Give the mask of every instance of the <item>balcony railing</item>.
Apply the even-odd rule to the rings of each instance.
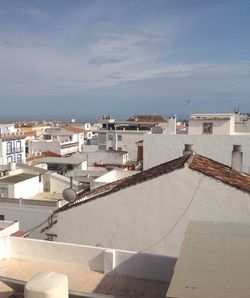
[[[14,154],[19,152],[23,152],[24,150],[24,146],[20,146],[22,147],[10,148],[12,149],[7,149],[6,154]]]

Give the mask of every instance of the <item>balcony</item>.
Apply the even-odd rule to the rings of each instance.
[[[24,150],[24,146],[20,146],[22,147],[19,147],[7,149],[6,153],[7,155],[11,154],[20,153],[18,152],[23,152]]]

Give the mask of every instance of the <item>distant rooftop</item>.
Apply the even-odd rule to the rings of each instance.
[[[9,183],[7,184],[12,184],[19,183],[32,178],[37,177],[37,175],[28,174],[24,173],[20,173],[22,174],[12,175],[10,175],[6,177],[0,179],[0,182]]]
[[[234,118],[234,114],[192,114],[191,116],[191,120],[230,120],[233,116]]]
[[[163,122],[167,123],[168,121],[164,116],[158,115],[133,115],[135,116],[130,116],[126,121],[143,122]]]
[[[52,164],[68,164],[77,165],[81,163],[86,160],[87,160],[87,157],[82,153],[75,153],[68,157],[46,157],[38,159],[33,162],[33,164],[45,163]]]

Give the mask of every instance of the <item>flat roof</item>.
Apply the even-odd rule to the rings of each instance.
[[[155,297],[161,298],[165,297],[168,286],[168,283],[164,282],[142,279],[131,277],[127,277],[119,275],[106,275],[102,273],[85,269],[81,266],[75,266],[68,264],[53,263],[45,261],[34,261],[10,258],[11,259],[5,259],[0,261],[0,276],[7,277],[23,281],[28,281],[36,274],[40,272],[59,272],[68,276],[69,285],[69,289],[74,291],[112,295],[119,297],[129,298],[136,297],[148,298]]]
[[[196,297],[209,298],[213,297],[226,298],[233,297],[242,298],[250,297],[250,224],[240,223],[204,222],[191,222],[188,227],[175,268],[174,273],[167,295],[170,298],[198,298]]]
[[[32,178],[37,177],[37,175],[30,174],[24,173],[20,173],[22,174],[12,175],[8,176],[0,179],[0,183],[2,182],[12,184],[19,183]]]
[[[52,164],[68,164],[77,165],[87,160],[87,158],[85,154],[83,153],[75,153],[68,157],[43,157],[39,159],[33,161],[33,164],[45,163]]]

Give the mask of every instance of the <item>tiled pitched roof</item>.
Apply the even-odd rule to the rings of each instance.
[[[186,166],[193,170],[220,181],[226,184],[245,192],[250,193],[250,175],[236,171],[225,165],[197,154],[193,153],[193,154],[183,156],[174,160],[161,164],[139,173],[105,185],[90,191],[84,191],[78,194],[75,200],[54,211],[56,213],[67,210],[71,208],[91,201],[126,188],[155,178],[185,167]]]
[[[81,128],[76,127],[71,125],[66,124],[64,127],[66,129],[73,132],[80,133],[85,132],[85,130]]]
[[[129,117],[126,121],[144,122],[163,122],[167,123],[169,121],[166,118],[160,115],[136,115]]]
[[[250,174],[242,173],[232,169],[231,167],[225,165],[208,158],[196,154],[191,156],[187,162],[190,169],[197,171],[207,176],[209,176],[231,186],[243,191],[250,193]]]
[[[91,191],[87,191],[79,193],[76,199],[73,201],[54,211],[58,212],[66,210],[72,207],[94,199],[105,196],[108,194],[116,192],[124,188],[126,188],[146,181],[171,172],[179,168],[183,168],[189,156],[184,156],[174,160],[157,166],[144,171],[139,173],[102,186]],[[84,200],[87,198],[85,202]]]

